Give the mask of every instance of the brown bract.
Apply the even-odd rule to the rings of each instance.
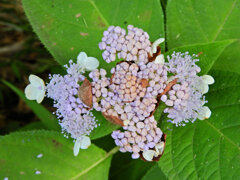
[[[161,96],[165,94],[170,90],[171,90],[172,86],[176,84],[178,80],[178,78],[175,79],[168,83],[166,87],[162,93],[159,95]]]
[[[140,83],[141,83],[142,88],[146,88],[149,84],[148,80],[146,79],[141,79]]]
[[[86,77],[83,82],[78,91],[78,96],[83,103],[89,107],[92,108],[93,103],[92,94],[92,90],[91,83]]]
[[[161,54],[161,50],[160,46],[157,46],[157,52],[152,55],[152,57],[149,53],[148,55],[148,59],[150,63],[151,62],[155,60],[157,56]]]
[[[110,122],[114,124],[121,125],[119,126],[124,126],[123,122],[119,117],[111,115],[109,115],[106,113],[102,112],[102,115]]]
[[[140,158],[144,161],[146,162],[159,161],[163,154],[165,149],[166,143],[166,139],[167,135],[163,133],[162,138],[161,136],[161,141],[165,142],[164,143],[164,146],[162,154],[158,155],[160,156],[155,157],[154,156],[152,161],[148,161],[144,158],[142,154],[144,152],[140,152]]]

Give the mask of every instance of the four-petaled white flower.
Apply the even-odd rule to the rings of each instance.
[[[159,64],[164,65],[165,61],[164,59],[164,55],[162,54],[161,54],[157,56],[154,62],[157,64]]]
[[[166,40],[164,39],[166,38],[161,38],[157,39],[157,40],[153,42],[150,53],[151,56],[155,53],[157,52],[157,46]]]
[[[157,144],[156,143],[155,150],[149,150],[143,151],[143,155],[144,159],[148,161],[152,161],[154,157],[158,157],[158,156],[163,154],[165,144],[164,146],[164,142],[161,142]]]
[[[38,76],[34,75],[31,74],[29,77],[30,84],[25,88],[25,95],[27,99],[31,100],[35,100],[38,102],[36,103],[41,103],[43,101],[45,93],[45,85],[44,81],[40,78]]]
[[[83,70],[91,71],[95,69],[97,69],[98,65],[99,67],[99,63],[98,59],[97,59],[93,57],[88,57],[86,53],[84,52],[80,52],[77,58],[77,65],[78,63],[81,67],[81,70],[85,71]]]
[[[214,78],[212,76],[208,75],[204,75],[202,76],[201,77],[201,81],[202,79],[201,85],[201,89],[203,94],[207,93],[209,89],[209,85],[210,85],[214,83]]]
[[[145,150],[147,151],[143,151],[143,155],[144,159],[148,161],[152,161],[154,156],[156,155],[156,152],[153,150]]]
[[[84,135],[80,136],[82,137],[77,138],[75,143],[74,146],[73,153],[74,151],[74,156],[77,156],[79,152],[80,149],[86,149],[91,145],[91,141],[89,137]]]
[[[203,120],[208,119],[211,115],[211,111],[207,106],[203,106],[199,112],[198,113],[198,118],[199,120]]]

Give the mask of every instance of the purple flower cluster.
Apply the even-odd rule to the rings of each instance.
[[[93,71],[88,75],[92,80],[93,108],[106,114],[112,116],[119,118],[124,124],[123,128],[125,131],[121,133],[120,131],[114,131],[112,135],[115,139],[116,145],[120,146],[122,152],[126,151],[133,152],[132,156],[134,159],[138,158],[142,152],[150,149],[154,149],[155,145],[161,143],[162,131],[157,127],[157,123],[151,113],[156,109],[157,101],[157,95],[161,93],[166,86],[167,76],[167,69],[162,65],[151,62],[146,65],[143,63],[136,64],[131,62],[121,62],[114,67],[111,71],[112,75],[111,79],[106,77],[106,71],[102,69]],[[136,136],[137,140],[133,140]]]
[[[167,78],[168,70],[166,66],[159,64],[154,63],[156,62],[150,62],[146,64],[144,63],[139,63],[140,70],[138,73],[138,77],[141,78],[148,79],[149,81],[149,85],[147,88],[146,98],[147,97],[152,97],[156,98],[157,95],[161,94],[166,87],[168,76]]]
[[[92,114],[88,109],[89,109],[78,97],[78,90],[80,86],[79,83],[83,81],[86,78],[78,72],[80,68],[79,65],[74,63],[70,60],[70,66],[65,66],[67,69],[67,74],[63,76],[58,74],[50,75],[50,81],[46,87],[47,93],[47,97],[54,99],[54,107],[57,108],[56,114],[59,119],[59,123],[62,127],[62,131],[70,134],[72,138],[76,139],[82,135],[89,135],[93,128],[97,126],[95,118]]]
[[[143,88],[141,84],[141,79],[137,78],[137,74],[139,69],[137,64],[128,64],[127,62],[123,62],[117,65],[116,64],[116,68],[114,68],[110,71],[114,74],[111,80],[113,82],[112,83],[111,87],[114,93],[118,94],[119,98],[124,102],[131,102],[137,98],[139,99],[145,96],[146,88]]]
[[[166,95],[161,96],[161,100],[168,106],[163,112],[168,113],[168,118],[170,118],[169,122],[171,122],[179,126],[185,126],[185,123],[194,122],[198,117],[198,115],[201,110],[202,106],[206,103],[205,98],[201,90],[201,78],[196,74],[200,72],[200,68],[195,64],[198,60],[192,58],[196,56],[191,56],[186,53],[173,53],[171,58],[168,56],[168,63],[166,63],[169,72],[173,74],[172,78],[178,79],[177,83],[172,88]]]
[[[121,28],[118,26],[110,26],[107,31],[104,31],[103,35],[102,42],[99,43],[99,48],[104,51],[102,54],[103,59],[108,63],[109,63],[116,60],[116,53],[119,59],[121,59],[121,58],[127,61],[144,62],[144,63],[148,62],[148,53],[150,53],[151,47],[151,43],[149,39],[149,35],[141,29],[131,26],[133,25],[128,25],[127,30],[128,28],[128,32],[126,35],[126,30]]]
[[[163,66],[159,64],[149,63],[147,66],[142,64],[140,67],[134,63],[122,62],[118,64],[111,71],[112,75],[111,79],[106,77],[106,71],[102,69],[100,70],[95,70],[88,75],[93,80],[92,84],[93,100],[93,108],[97,110],[108,114],[114,116],[119,117],[123,121],[127,120],[129,121],[133,120],[135,122],[142,121],[146,118],[150,116],[153,111],[155,110],[157,102],[156,98],[158,94],[160,94],[166,86],[163,80],[167,81],[166,70]],[[156,74],[158,78],[155,78]],[[151,68],[154,66],[154,69]],[[150,81],[150,84],[147,82]]]
[[[157,123],[154,118],[153,115],[152,117],[144,119],[143,121],[136,122],[132,121],[126,126],[124,126],[125,131],[123,133],[119,130],[112,132],[112,136],[115,141],[115,145],[120,146],[120,151],[123,152],[131,152],[132,154],[132,158],[135,159],[139,158],[141,152],[146,151],[150,149],[153,149],[156,145],[157,144],[161,142],[161,138],[163,134],[161,130],[157,127]]]

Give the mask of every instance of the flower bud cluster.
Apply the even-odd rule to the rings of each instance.
[[[155,97],[155,99],[157,95],[161,94],[166,87],[167,81],[168,80],[167,73],[168,75],[167,67],[161,64],[157,64],[154,62],[150,62],[146,64],[143,63],[139,63],[140,70],[138,73],[138,77],[144,79],[148,79],[149,83],[149,85],[147,88],[146,98],[147,97]]]
[[[153,116],[148,118],[147,118],[142,121],[137,122],[131,121],[128,125],[123,127],[125,131],[121,132],[120,130],[114,131],[113,130],[112,136],[115,141],[115,145],[120,146],[120,151],[123,152],[131,152],[132,154],[132,158],[135,159],[139,158],[141,153],[150,149],[154,149],[155,145],[161,142],[161,138],[163,134],[161,130],[157,127],[157,123],[154,118]]]
[[[79,65],[74,63],[70,60],[70,66],[65,66],[68,74],[62,76],[58,74],[50,75],[50,81],[46,87],[47,93],[47,97],[54,99],[54,107],[57,108],[56,113],[63,132],[70,134],[72,138],[76,139],[84,134],[89,135],[92,130],[97,126],[95,118],[90,112],[88,107],[78,98],[78,90],[80,86],[79,83],[83,81],[85,77],[79,73]]]
[[[103,59],[108,63],[109,63],[116,60],[116,53],[119,59],[121,59],[121,58],[127,61],[136,61],[134,62],[140,61],[146,63],[148,60],[148,53],[150,53],[151,49],[151,43],[149,39],[149,35],[141,29],[135,27],[131,25],[128,25],[127,30],[128,28],[128,32],[126,35],[126,30],[121,28],[118,26],[110,26],[107,31],[104,31],[103,35],[102,42],[99,43],[99,48],[104,51],[102,54]]]
[[[126,62],[122,62],[122,63],[116,65],[116,68],[112,68],[111,72],[114,73],[112,78],[111,81],[111,89],[112,89],[114,93],[118,94],[119,98],[124,102],[131,102],[135,99],[137,98],[139,99],[143,97],[144,97],[146,91],[146,87],[142,87],[141,80],[142,79],[137,78],[137,74],[139,69],[137,64],[131,63],[133,64],[130,64]]]

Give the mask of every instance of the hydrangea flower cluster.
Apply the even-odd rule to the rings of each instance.
[[[173,74],[172,78],[177,79],[177,84],[173,85],[171,90],[166,94],[161,96],[161,100],[168,106],[163,112],[168,113],[169,121],[177,125],[177,126],[181,125],[183,126],[190,121],[193,122],[198,118],[202,119],[201,117],[203,112],[206,113],[210,111],[203,105],[207,102],[203,94],[208,91],[208,84],[214,83],[214,79],[210,77],[210,82],[208,81],[209,79],[203,78],[207,75],[201,77],[196,74],[201,71],[200,67],[195,64],[195,63],[200,60],[192,58],[197,56],[196,55],[190,56],[188,52],[184,53],[176,53],[174,52],[171,57],[172,58],[168,57],[168,63],[166,63],[169,72]]]
[[[160,103],[164,103],[166,107],[163,112],[168,114],[169,121],[177,126],[184,126],[189,122],[194,122],[197,118],[202,120],[210,117],[211,113],[210,109],[204,105],[206,102],[204,95],[208,90],[208,85],[214,83],[214,79],[208,75],[200,76],[196,75],[202,70],[195,64],[198,60],[196,55],[191,56],[187,53],[173,53],[166,63],[158,45],[164,41],[162,37],[151,44],[148,34],[141,29],[128,25],[128,32],[120,27],[110,26],[107,31],[104,31],[102,40],[99,44],[99,48],[103,51],[102,57],[108,63],[118,60],[117,65],[111,69],[111,75],[107,76],[106,69],[97,69],[99,63],[96,58],[88,57],[83,51],[79,54],[77,64],[70,60],[66,75],[50,75],[50,81],[46,87],[41,79],[30,77],[31,84],[25,89],[26,96],[39,102],[42,101],[45,90],[48,97],[54,99],[54,107],[56,107],[56,114],[63,131],[70,135],[75,140],[74,155],[78,155],[79,149],[86,149],[90,144],[89,134],[97,125],[97,121],[91,112],[92,109],[100,111],[105,118],[111,122],[122,126],[122,130],[113,131],[112,137],[121,152],[131,152],[133,159],[141,158],[146,161],[157,161],[162,156],[165,146],[166,136],[157,125],[157,121],[154,118],[153,114]],[[83,74],[86,70],[91,71],[89,74],[90,82]]]

